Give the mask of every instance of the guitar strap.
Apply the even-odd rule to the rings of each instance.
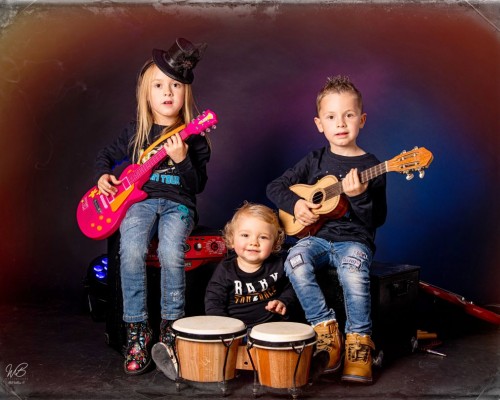
[[[166,133],[159,138],[146,149],[141,155],[139,160],[139,164],[141,164],[145,161],[144,158],[147,155],[153,150],[161,143],[166,140],[170,137],[183,130],[186,126],[187,125],[183,124],[172,130]]]

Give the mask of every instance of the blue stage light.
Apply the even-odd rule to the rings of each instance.
[[[93,260],[90,264],[91,268],[93,272],[92,275],[100,281],[105,281],[107,277],[108,261],[108,257],[105,255],[101,255]]]

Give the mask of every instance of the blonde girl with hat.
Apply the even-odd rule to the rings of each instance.
[[[113,173],[114,168],[122,162],[142,163],[164,145],[169,156],[157,165],[150,178],[141,188],[149,195],[145,200],[133,204],[128,210],[120,226],[120,272],[123,297],[123,319],[127,328],[127,337],[124,370],[126,374],[135,375],[143,373],[149,369],[151,362],[152,330],[148,322],[146,265],[145,260],[150,240],[154,234],[158,235],[158,256],[161,266],[161,310],[160,341],[170,342],[169,328],[172,322],[184,316],[185,291],[184,248],[186,240],[197,222],[196,196],[204,190],[207,180],[206,165],[209,161],[211,152],[207,137],[200,135],[192,135],[183,140],[178,132],[169,137],[156,148],[149,152],[150,145],[163,135],[194,119],[194,102],[191,85],[194,79],[193,70],[201,57],[206,44],[196,45],[180,37],[167,51],[157,49],[153,50],[151,59],[145,63],[139,74],[137,85],[137,119],[127,127],[117,139],[99,152],[96,162],[99,190],[106,196],[116,194],[116,186],[121,183]]]

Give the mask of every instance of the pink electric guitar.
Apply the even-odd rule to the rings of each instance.
[[[143,164],[132,164],[125,169],[119,179],[122,183],[115,187],[119,190],[114,195],[104,196],[96,185],[85,194],[79,203],[77,210],[77,221],[82,232],[91,239],[100,240],[111,236],[118,228],[128,209],[132,204],[144,200],[148,195],[140,189],[147,181],[156,165],[168,156],[164,146],[155,154]],[[184,141],[188,136],[196,134],[204,134],[206,130],[218,122],[216,114],[208,109],[191,122],[179,133]]]

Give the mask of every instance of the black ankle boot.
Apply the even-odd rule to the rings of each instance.
[[[162,320],[160,327],[160,341],[154,345],[152,351],[152,357],[158,370],[162,372],[168,378],[175,381],[178,376],[178,363],[175,352],[175,337],[173,332],[171,326],[174,321]]]
[[[136,323],[129,323],[127,326],[127,341],[126,358],[124,364],[124,370],[126,374],[133,375],[138,375],[147,371],[151,363],[151,357],[150,352],[152,344],[152,332],[147,323],[148,322],[140,322]]]
[[[171,327],[174,321],[162,319],[160,326],[160,334],[159,341],[165,344],[173,347],[175,338]]]

